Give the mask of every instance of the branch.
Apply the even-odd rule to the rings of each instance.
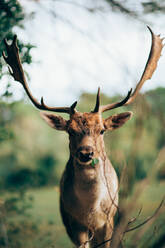
[[[111,238],[107,240],[106,240],[99,244],[91,248],[97,248],[103,245],[112,240],[112,238]]]
[[[132,228],[128,229],[127,230],[123,232],[123,235],[128,232],[133,231],[139,228],[147,223],[152,219],[154,218],[161,208],[165,200],[165,196],[164,196],[161,202],[153,214],[153,215],[150,216],[144,221],[138,225]],[[113,239],[111,238],[107,240],[106,240],[99,244],[93,247],[93,248],[97,248],[107,243],[108,242],[109,242]],[[134,218],[128,222],[128,226],[129,225],[136,221],[139,216],[141,212],[142,208],[139,211],[138,215],[136,215],[138,216]]]
[[[150,216],[144,221],[138,225],[132,228],[128,229],[123,233],[125,233],[136,230],[137,229],[149,222],[150,220],[154,218],[159,211],[163,204],[165,200],[165,196],[164,196],[160,204],[153,214],[153,215]]]

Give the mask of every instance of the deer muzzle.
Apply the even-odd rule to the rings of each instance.
[[[77,158],[78,158],[80,162],[85,163],[87,163],[92,160],[94,154],[93,149],[91,146],[82,146],[78,148],[77,153]]]

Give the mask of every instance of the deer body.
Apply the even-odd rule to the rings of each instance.
[[[103,138],[100,132],[103,128],[103,124],[99,114],[79,113],[75,113],[69,124],[68,130],[70,134],[70,157],[61,180],[61,195],[60,200],[62,217],[68,233],[73,242],[78,246],[79,246],[86,242],[91,237],[87,236],[91,233],[94,235],[93,240],[98,240],[98,244],[105,237],[110,238],[113,230],[113,218],[116,212],[118,203],[118,180],[114,169],[107,157],[105,151]],[[92,166],[90,160],[86,162],[81,161],[79,153],[76,155],[77,151],[82,150],[80,147],[91,149],[93,152],[92,157],[97,157],[98,163]],[[78,137],[74,136],[74,139],[71,134],[72,132],[77,133]],[[77,226],[81,227],[82,230],[77,231]],[[104,247],[108,247],[109,243],[107,242]],[[106,226],[108,222],[109,226]],[[76,231],[78,235],[75,235]],[[100,236],[96,233],[100,233]]]
[[[68,234],[76,246],[80,247],[88,247],[88,240],[90,239],[92,247],[110,247],[110,241],[113,231],[113,219],[118,207],[118,180],[114,169],[107,157],[104,146],[103,135],[104,131],[112,131],[120,127],[131,118],[132,112],[126,112],[110,116],[106,119],[102,119],[102,113],[109,110],[132,103],[146,80],[150,79],[157,66],[158,61],[163,47],[162,40],[159,35],[155,35],[149,27],[152,38],[152,44],[148,60],[141,78],[134,91],[130,90],[124,100],[114,103],[100,106],[100,88],[98,91],[94,110],[89,113],[80,113],[75,109],[77,102],[73,103],[70,107],[48,107],[41,97],[41,103],[34,98],[29,89],[26,80],[21,63],[15,36],[10,46],[5,39],[5,44],[7,52],[7,57],[3,51],[3,56],[5,60],[10,67],[9,71],[15,80],[20,82],[34,105],[41,110],[66,113],[70,115],[69,121],[55,114],[41,113],[42,118],[53,128],[69,133],[69,141],[70,157],[62,177],[60,187],[60,206],[62,218]]]
[[[107,176],[109,176],[108,180],[109,188],[111,195],[110,197],[107,187],[107,180],[104,175],[103,166],[102,162],[97,164],[95,168],[82,169],[76,172],[73,168],[73,161],[74,160],[70,159],[67,165],[61,181],[61,197],[60,201],[61,207],[61,212],[65,226],[70,237],[75,244],[79,246],[89,240],[89,231],[95,233],[94,238],[99,239],[98,243],[104,238],[96,236],[97,230],[105,229],[105,225],[110,222],[110,228],[108,234],[105,238],[110,238],[113,230],[113,218],[116,212],[118,201],[118,183],[116,175],[112,165],[109,164],[107,160],[105,164],[103,165],[107,167],[106,172],[109,170]],[[75,237],[75,232],[77,232],[77,226],[81,226],[84,231],[76,234],[80,238]],[[73,174],[73,180],[70,179],[70,174],[74,173]],[[73,221],[77,223],[77,225],[72,225]],[[106,234],[107,230],[103,230],[103,234]],[[112,203],[111,197],[115,200]],[[109,212],[110,208],[112,210]],[[68,219],[68,221],[64,220]]]

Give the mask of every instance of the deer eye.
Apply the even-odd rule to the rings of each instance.
[[[75,131],[73,129],[69,129],[68,132],[70,136],[74,136],[75,135]]]
[[[105,129],[102,129],[100,132],[101,135],[103,135],[105,131]]]
[[[69,129],[68,132],[70,136],[80,136],[80,133],[73,129]]]

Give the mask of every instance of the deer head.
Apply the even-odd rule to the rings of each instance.
[[[163,48],[162,40],[159,35],[155,35],[149,27],[148,28],[152,37],[152,44],[148,60],[141,78],[136,87],[134,91],[130,90],[128,94],[124,100],[114,103],[102,106],[100,106],[100,89],[99,87],[96,99],[96,104],[94,110],[89,113],[80,113],[75,109],[77,102],[75,102],[69,107],[48,107],[44,102],[42,97],[40,103],[33,97],[28,87],[23,70],[20,60],[17,44],[16,43],[17,38],[15,35],[11,45],[10,46],[5,39],[5,44],[7,52],[7,57],[3,51],[3,56],[8,65],[10,66],[9,71],[13,78],[21,83],[27,94],[32,102],[37,108],[41,110],[45,110],[55,112],[67,113],[70,115],[70,119],[66,120],[60,116],[54,115],[56,114],[41,113],[41,115],[46,122],[53,128],[60,130],[65,131],[69,134],[71,155],[76,158],[78,162],[82,164],[86,164],[90,163],[93,158],[97,157],[104,156],[103,147],[103,133],[108,130],[112,131],[122,126],[125,122],[131,118],[132,114],[131,112],[127,112],[114,115],[111,116],[106,119],[102,119],[102,113],[109,110],[122,106],[127,105],[133,102],[142,86],[146,80],[150,79],[157,66],[157,63],[161,54],[162,46]]]
[[[105,131],[109,130],[111,131],[120,127],[128,120],[130,119],[132,114],[131,112],[127,112],[110,116],[106,119],[103,119],[101,114],[103,106],[98,108],[98,103],[99,99],[100,89],[98,91],[96,105],[93,112],[85,113],[77,112],[75,109],[71,111],[69,120],[65,120],[60,116],[54,115],[56,114],[41,113],[42,118],[53,128],[60,130],[66,131],[69,135],[70,145],[70,150],[72,157],[76,158],[77,162],[80,164],[90,164],[92,159],[101,157],[105,156],[103,147],[104,149],[103,135]],[[130,96],[130,91],[129,94]]]

